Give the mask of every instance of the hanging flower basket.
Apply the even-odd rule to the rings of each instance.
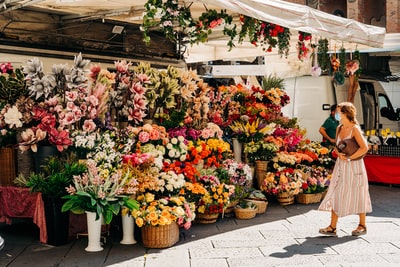
[[[143,246],[147,248],[167,248],[172,246],[179,241],[179,227],[177,223],[174,222],[168,225],[161,225],[155,226],[147,225],[142,228],[142,238]]]

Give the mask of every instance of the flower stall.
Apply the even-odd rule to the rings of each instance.
[[[241,214],[238,218],[250,218],[265,212],[268,200],[284,198],[284,193],[291,198],[284,204],[291,204],[296,194],[312,192],[315,185],[326,187],[328,183],[327,169],[332,165],[329,151],[304,139],[305,130],[299,127],[295,118],[291,119],[283,116],[281,110],[290,100],[286,93],[281,79],[274,77],[264,77],[263,86],[224,85],[214,89],[192,71],[169,67],[165,70],[157,70],[145,62],[134,66],[128,61],[115,61],[115,71],[104,70],[98,65],[92,66],[78,54],[73,66],[55,65],[51,74],[43,74],[41,62],[37,59],[30,60],[23,68],[23,72],[27,93],[14,99],[12,103],[1,102],[0,127],[8,132],[19,126],[25,129],[19,141],[14,144],[27,152],[37,153],[45,145],[53,146],[58,152],[57,157],[73,157],[88,167],[85,173],[71,177],[71,183],[66,190],[65,203],[62,210],[77,213],[94,213],[93,221],[106,224],[111,223],[116,215],[130,218],[130,229],[134,223],[141,231],[144,247],[167,247],[177,243],[179,236],[179,228],[189,229],[193,222],[212,223],[222,219],[236,208]],[[232,143],[233,137],[242,144],[242,155],[235,159]],[[87,251],[98,251],[102,249],[96,236],[96,242],[89,241]],[[136,242],[130,233],[125,235],[121,243],[127,244]],[[253,181],[255,167],[257,182]],[[44,170],[37,169],[38,174]]]

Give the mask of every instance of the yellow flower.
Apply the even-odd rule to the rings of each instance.
[[[154,201],[154,196],[155,198],[154,194],[148,193],[146,193],[145,196],[145,200],[146,202],[150,202]]]
[[[283,174],[281,174],[280,177],[279,184],[287,184],[288,182],[288,178]]]
[[[155,211],[151,211],[153,212],[150,212],[148,216],[148,220],[153,221],[158,219],[158,216],[156,212]]]
[[[204,213],[205,211],[205,206],[203,205],[201,206],[199,206],[197,210],[199,213]]]
[[[139,217],[140,218],[136,218],[135,222],[138,227],[142,227],[144,223],[144,222],[143,218]]]
[[[129,209],[124,207],[124,208],[121,209],[121,215],[124,216],[128,214],[129,213]]]
[[[170,224],[170,221],[168,217],[164,216],[160,216],[159,221],[159,225],[166,225]]]
[[[157,226],[159,222],[159,220],[157,219],[155,220],[153,220],[150,222],[152,226]]]

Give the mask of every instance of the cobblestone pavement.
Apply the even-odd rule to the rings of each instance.
[[[276,203],[270,203],[265,214],[259,215],[250,220],[239,220],[232,218],[219,219],[217,223],[208,225],[195,224],[189,231],[181,231],[179,242],[169,249],[145,249],[140,242],[134,245],[120,245],[121,234],[117,226],[112,226],[111,235],[107,240],[103,251],[89,253],[84,250],[87,245],[87,238],[72,240],[67,245],[55,247],[40,243],[38,230],[33,223],[24,221],[10,225],[0,224],[0,234],[6,241],[5,247],[0,253],[0,266],[18,267],[23,266],[38,266],[42,267],[53,266],[106,266],[119,267],[123,266],[166,267],[195,267],[298,266],[400,266],[400,187],[372,184],[370,190],[373,207],[373,212],[367,216],[368,234],[360,237],[352,237],[351,232],[357,225],[359,216],[349,216],[340,219],[338,225],[338,237],[323,237],[318,234],[318,229],[329,225],[329,213],[316,211],[318,204],[305,205],[297,204],[282,207]]]

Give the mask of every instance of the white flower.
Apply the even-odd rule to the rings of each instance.
[[[7,110],[7,111],[4,115],[4,117],[5,123],[9,124],[12,129],[14,125],[17,128],[22,127],[22,120],[21,122],[22,117],[23,117],[21,112],[19,112],[18,108],[15,106],[14,106]]]
[[[178,136],[178,141],[183,142],[184,142],[184,137],[182,136]]]
[[[186,155],[181,155],[179,159],[181,161],[185,161],[186,159]]]
[[[170,143],[167,144],[167,149],[171,150],[173,147],[174,146]]]
[[[171,139],[171,143],[175,145],[178,143],[178,139],[174,137],[174,138]]]

